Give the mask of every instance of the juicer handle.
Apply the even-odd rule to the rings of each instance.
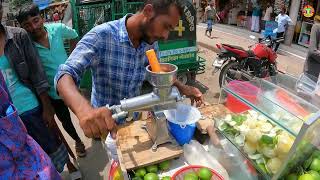
[[[112,112],[112,118],[117,122],[115,123],[120,124],[122,121],[121,120],[126,118],[128,116],[128,112],[123,111],[121,110],[121,106],[117,105],[111,106],[111,107],[107,104],[108,105],[104,106]]]

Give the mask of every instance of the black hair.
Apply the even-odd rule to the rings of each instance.
[[[38,6],[39,5],[37,5],[33,3],[29,4],[27,4],[22,7],[19,11],[17,16],[16,17],[17,21],[21,24],[23,21],[27,20],[27,19],[29,16],[32,17],[40,15],[40,10]]]
[[[172,5],[176,6],[178,10],[180,15],[182,15],[183,11],[182,5],[180,1],[181,0],[145,0],[142,7],[140,9],[141,12],[145,6],[149,4],[151,4],[153,7],[155,11],[156,15],[167,14],[169,13],[169,7]]]
[[[3,26],[0,22],[0,36],[5,36],[6,35],[6,31],[4,25]]]

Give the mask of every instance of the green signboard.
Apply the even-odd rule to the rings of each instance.
[[[159,55],[160,55],[161,62],[169,62],[178,65],[179,69],[179,72],[184,71],[196,71],[198,67],[197,55],[196,38],[196,12],[193,5],[190,1],[183,1],[183,13],[179,22],[178,26],[171,32],[167,41],[163,41],[159,43],[160,51]]]

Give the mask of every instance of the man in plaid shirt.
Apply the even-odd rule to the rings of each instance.
[[[112,105],[119,104],[121,99],[134,97],[139,95],[142,84],[145,79],[145,68],[148,62],[144,53],[150,49],[158,49],[156,40],[167,39],[170,31],[174,29],[177,25],[183,10],[177,0],[146,0],[140,11],[136,15],[129,14],[122,18],[122,19],[100,25],[94,28],[84,36],[70,56],[66,63],[60,66],[57,74],[55,78],[55,84],[58,91],[65,102],[77,116],[86,136],[91,137],[98,137],[110,131],[115,136],[115,124],[110,111],[104,107],[107,104]],[[91,105],[79,92],[77,87],[83,74],[87,69],[91,69],[93,82],[91,100]],[[174,85],[179,89],[181,93],[189,97],[199,105],[202,103],[202,94],[197,88],[186,86],[176,81]]]

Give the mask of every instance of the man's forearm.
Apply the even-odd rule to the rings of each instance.
[[[42,106],[42,117],[43,119],[51,129],[52,128],[55,126],[54,123],[54,112],[55,114],[53,107],[52,107],[50,98],[46,91],[45,93],[41,93],[39,96]]]
[[[183,91],[186,86],[187,85],[182,84],[180,81],[176,80],[173,85],[177,87],[180,92],[184,92]]]
[[[70,47],[70,53],[75,49],[78,41],[75,39],[73,39],[69,41]]]
[[[45,108],[46,107],[51,106],[51,101],[49,96],[47,92],[44,92],[40,94],[39,97],[40,100],[43,107],[44,110]]]
[[[81,95],[73,79],[70,75],[66,74],[60,78],[60,79],[57,84],[57,90],[67,106],[72,110],[78,118],[81,117],[85,116],[86,112],[87,112],[92,109],[92,107],[87,99]]]

